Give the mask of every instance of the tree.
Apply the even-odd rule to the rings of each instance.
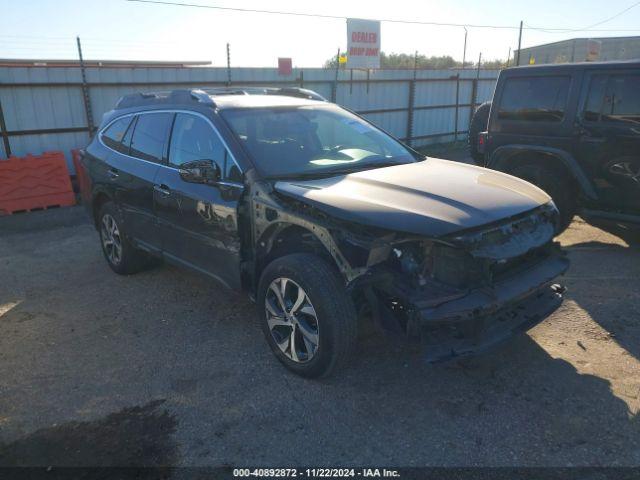
[[[380,66],[384,69],[412,69],[417,62],[417,69],[444,69],[461,67],[462,63],[455,60],[450,55],[442,56],[428,56],[421,54],[417,54],[417,59],[413,54],[399,53],[389,53],[381,52],[380,57]],[[500,60],[492,60],[490,61],[483,61],[481,67],[484,68],[503,68],[507,62]],[[336,56],[324,62],[323,68],[336,68]],[[465,62],[467,68],[475,66],[470,62]],[[345,68],[343,64],[342,68]]]

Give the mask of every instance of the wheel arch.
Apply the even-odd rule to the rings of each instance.
[[[296,253],[312,253],[327,259],[339,271],[341,270],[336,257],[327,246],[327,238],[322,238],[329,234],[323,229],[317,233],[313,228],[283,221],[270,224],[262,233],[256,242],[255,259],[255,278],[257,283],[265,267],[274,260],[286,255]]]
[[[92,198],[91,211],[94,224],[97,228],[99,223],[99,219],[98,217],[101,207],[106,203],[113,200],[110,194],[102,190],[98,190],[93,194]]]
[[[563,150],[550,147],[533,147],[529,145],[510,145],[497,148],[491,155],[486,167],[508,173],[516,167],[525,163],[536,163],[543,162],[551,168],[556,170],[560,169],[570,177],[574,182],[579,191],[584,195],[592,199],[597,199],[597,195],[593,186],[578,164],[574,157],[567,152]]]

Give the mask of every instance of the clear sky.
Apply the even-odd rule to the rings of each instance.
[[[0,0],[0,58],[76,58],[75,35],[81,36],[86,59],[191,60],[212,61],[215,66],[226,65],[225,44],[231,43],[232,66],[276,66],[278,56],[292,57],[294,66],[315,68],[346,46],[346,21],[338,19],[309,18],[135,3],[121,0]],[[529,26],[545,28],[578,29],[603,21],[634,4],[634,0],[575,0],[571,1],[553,0],[421,0],[417,1],[329,0],[311,1],[295,0],[172,0],[178,2],[233,7],[303,12],[363,18],[387,18],[465,24],[485,24],[517,27],[521,19]],[[464,32],[462,27],[411,25],[383,22],[381,28],[382,50],[386,52],[422,53],[428,55],[450,55],[458,60],[462,59]],[[577,37],[620,36],[640,35],[640,4],[619,16],[594,28],[618,30],[614,31],[545,32],[537,30],[523,30],[523,47]],[[476,60],[480,51],[485,59],[506,58],[509,48],[517,48],[518,29],[468,28],[467,61]]]

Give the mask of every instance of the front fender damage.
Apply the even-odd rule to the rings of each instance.
[[[267,255],[274,247],[273,242],[287,227],[296,226],[309,232],[339,270],[360,314],[371,317],[383,331],[427,344],[428,359],[434,361],[477,352],[539,322],[557,308],[561,299],[562,288],[554,285],[554,279],[568,269],[568,262],[552,239],[556,212],[554,207],[545,206],[489,226],[440,238],[428,238],[359,225],[334,218],[317,208],[273,190],[270,184],[256,182],[250,195],[253,220],[256,258]]]

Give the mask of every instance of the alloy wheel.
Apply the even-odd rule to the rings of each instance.
[[[316,312],[307,295],[301,286],[289,278],[282,277],[274,279],[270,284],[265,297],[265,304],[267,323],[270,332],[279,349],[291,360],[298,363],[304,363],[310,361],[316,354],[319,343],[319,326]]]
[[[102,243],[106,255],[112,264],[117,265],[122,261],[122,239],[115,219],[110,214],[106,214],[102,217],[101,232]]]

